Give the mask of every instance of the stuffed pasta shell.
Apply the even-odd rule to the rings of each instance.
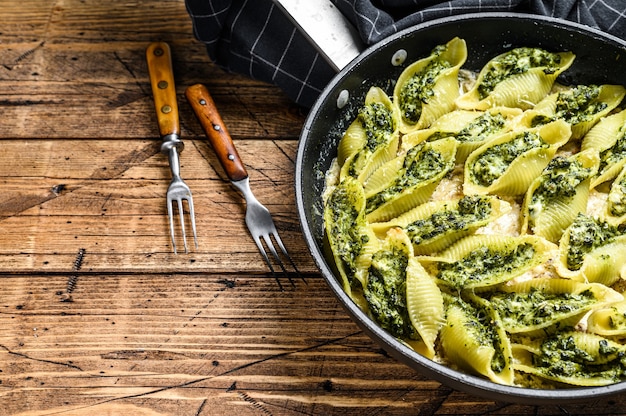
[[[610,287],[620,279],[624,278],[626,258],[623,254],[626,247],[626,235],[623,230],[600,219],[583,214],[579,214],[571,225],[567,228],[560,241],[559,252],[559,260],[556,264],[558,273],[564,277],[581,281],[602,283]]]
[[[367,221],[371,223],[389,220],[427,201],[439,182],[449,171],[453,169],[456,151],[456,142],[452,139],[443,139],[433,142],[425,142],[409,150],[406,154],[399,156],[379,168],[365,184],[366,208]]]
[[[427,273],[416,257],[411,257],[408,262],[406,273],[406,296],[407,308],[410,320],[413,326],[417,331],[421,338],[421,343],[410,343],[415,350],[422,351],[422,354],[428,358],[433,359],[436,353],[436,343],[439,333],[445,322],[444,305],[443,295],[433,278]]]
[[[611,384],[621,381],[626,374],[626,363],[622,360],[626,351],[623,345],[600,336],[583,332],[565,331],[532,343],[512,343],[513,361],[512,365],[515,370],[535,375],[553,381],[578,386],[602,386]]]
[[[564,120],[572,127],[572,140],[581,139],[600,119],[608,114],[619,105],[626,94],[626,89],[620,85],[579,85],[562,91],[549,95],[535,106],[532,111],[528,113],[532,127],[557,120]]]
[[[541,330],[545,330],[550,327],[561,327],[573,326],[579,321],[582,315],[594,308],[598,308],[623,299],[622,295],[614,290],[601,284],[576,282],[571,279],[547,278],[537,278],[503,285],[491,292],[482,294],[499,314],[501,318],[503,326],[508,333],[526,333]],[[567,321],[573,317],[575,321]]]
[[[592,189],[604,182],[612,180],[618,175],[622,168],[626,163],[626,109],[621,112],[608,116],[600,121],[587,133],[582,141],[581,150],[594,149],[599,153],[599,167],[597,175],[591,182]]]
[[[372,255],[379,247],[379,242],[375,235],[367,225],[365,219],[365,195],[361,184],[355,178],[349,178],[338,184],[329,196],[324,209],[324,222],[326,234],[338,271],[342,279],[344,290],[351,295],[353,287],[361,287],[365,285],[365,275],[370,264]]]
[[[573,63],[575,56],[570,52],[562,52],[554,53],[538,48],[524,47],[513,49],[493,58],[483,67],[478,75],[476,83],[471,89],[456,100],[456,105],[462,109],[472,109],[485,110],[491,107],[498,106],[514,107],[524,109],[531,108],[549,93],[557,77]]]
[[[384,91],[377,87],[372,87],[367,93],[364,104],[358,113],[356,118],[346,130],[339,143],[338,148],[337,162],[341,168],[340,179],[342,180],[349,176],[356,178],[363,182],[378,166],[395,157],[398,147],[399,140],[398,125],[398,111]]]
[[[587,317],[587,331],[593,333],[604,336],[612,336],[623,337],[626,333],[626,299],[595,310]]]
[[[462,369],[485,376],[493,382],[508,385],[512,385],[514,375],[511,365],[511,350],[510,341],[501,325],[498,313],[483,302],[468,302],[458,298],[447,297],[448,303],[446,307],[446,323],[440,331],[440,342],[447,360]]]
[[[437,256],[419,258],[425,268],[437,281],[441,285],[456,290],[492,287],[499,284],[507,282],[525,273],[551,259],[557,250],[557,246],[542,238],[528,235],[519,237],[496,235],[473,235],[460,240]]]
[[[439,252],[458,240],[472,233],[479,228],[488,224],[511,211],[511,204],[494,196],[483,196],[473,195],[454,200],[428,202],[417,207],[395,219],[387,222],[370,224],[376,235],[381,235],[393,227],[400,227],[405,231],[413,244],[415,254],[421,255]]]
[[[613,182],[607,197],[604,214],[604,218],[609,224],[616,225],[620,225],[626,223],[626,167],[623,167],[621,172]]]
[[[589,150],[582,152],[576,153],[569,157],[558,156],[551,160],[540,176],[533,181],[525,196],[522,210],[523,216],[522,233],[531,233],[545,238],[553,242],[557,243],[564,231],[573,221],[578,214],[586,212],[591,178],[596,174],[599,161],[597,152]]]
[[[485,194],[492,193],[502,195],[520,195],[526,192],[533,180],[538,177],[559,148],[567,142],[570,136],[571,130],[566,122],[559,120],[538,128],[519,131],[515,130],[501,135],[485,143],[469,155],[465,163],[463,188],[465,194]]]
[[[454,101],[459,95],[458,71],[467,58],[467,49],[464,39],[454,38],[446,44],[437,46],[431,53],[431,55],[408,66],[400,75],[397,80],[393,95],[394,100],[400,111],[400,132],[405,133],[429,126],[433,121],[454,108]]]
[[[442,116],[433,123],[430,128],[419,130],[405,135],[402,140],[403,149],[408,149],[426,140],[431,141],[446,137],[453,137],[458,143],[457,148],[456,163],[463,163],[471,152],[490,139],[513,128],[515,118],[522,114],[521,109],[501,107],[494,107],[484,111],[456,110]]]
[[[368,305],[370,314],[381,327],[400,339],[419,340],[419,334],[412,324],[407,305],[407,269],[409,261],[413,256],[412,246],[405,233],[398,229],[391,229],[378,251],[373,253],[368,271],[363,293]]]

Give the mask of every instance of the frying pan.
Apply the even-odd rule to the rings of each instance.
[[[558,81],[567,84],[626,84],[626,42],[588,27],[548,17],[511,13],[479,13],[434,20],[402,31],[365,50],[340,71],[325,88],[308,114],[300,136],[295,169],[295,187],[297,208],[303,233],[313,258],[332,291],[352,318],[366,333],[392,356],[424,375],[455,389],[494,400],[526,404],[553,404],[587,400],[617,394],[626,390],[626,381],[603,387],[573,388],[549,390],[499,385],[482,378],[457,371],[429,360],[406,346],[382,329],[357,306],[343,290],[330,253],[324,241],[322,193],[324,189],[324,176],[337,152],[337,146],[343,132],[354,118],[369,88],[376,85],[391,93],[395,79],[408,64],[428,55],[433,48],[457,36],[465,40],[468,48],[468,58],[463,68],[477,71],[491,58],[511,48],[525,46],[539,47],[552,51],[573,51],[576,55],[575,62]],[[406,51],[406,61],[399,65],[395,58],[400,50]]]

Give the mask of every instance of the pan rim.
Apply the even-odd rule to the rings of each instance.
[[[626,381],[599,387],[575,387],[564,389],[547,389],[500,385],[483,378],[461,372],[430,360],[403,344],[381,328],[358,307],[344,291],[326,260],[307,219],[308,210],[305,206],[303,183],[304,175],[304,161],[309,149],[309,134],[320,110],[329,102],[331,93],[336,90],[338,85],[356,68],[363,58],[370,55],[401,38],[426,30],[432,27],[478,19],[520,19],[555,26],[560,30],[573,31],[611,44],[626,52],[626,41],[591,27],[557,18],[523,13],[503,12],[482,12],[462,14],[433,20],[403,30],[366,49],[335,76],[325,88],[310,110],[303,126],[298,145],[295,164],[295,197],[297,210],[303,235],[316,265],[330,288],[349,315],[372,340],[380,345],[393,357],[423,375],[460,391],[495,400],[527,404],[550,404],[578,402],[617,394],[626,391]]]

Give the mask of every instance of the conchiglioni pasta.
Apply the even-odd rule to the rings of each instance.
[[[532,345],[512,343],[513,358],[512,367],[516,370],[558,382],[579,386],[602,386],[612,384],[623,380],[626,368],[621,358],[626,351],[623,345],[600,336],[581,332],[570,331],[556,334]]]
[[[470,154],[465,162],[464,177],[464,193],[469,194],[480,194],[519,195],[525,192],[535,178],[539,176],[559,148],[568,141],[571,131],[570,127],[564,121],[556,121],[541,127],[519,131],[515,130],[501,135],[487,142]]]
[[[434,201],[423,204],[400,216],[388,222],[371,224],[371,228],[380,236],[392,227],[400,227],[406,232],[413,244],[415,253],[420,255],[439,252],[458,240],[472,233],[479,228],[486,225],[512,210],[510,204],[494,196],[487,196],[469,195],[456,200],[444,201]]]
[[[593,178],[591,184],[592,188],[611,180],[617,176],[626,162],[626,110],[613,114],[601,120],[591,128],[582,141],[581,150],[593,149],[599,153],[599,166],[597,176]]]
[[[456,142],[452,139],[442,139],[432,142],[426,142],[416,146],[406,153],[389,162],[374,173],[365,187],[367,221],[372,222],[385,221],[398,216],[418,205],[427,201],[440,180],[454,167],[454,163],[456,151]]]
[[[522,210],[523,221],[521,230],[522,234],[528,232],[545,238],[553,242],[558,242],[564,231],[574,220],[578,213],[586,213],[591,178],[597,171],[599,160],[597,152],[588,149],[568,157],[560,156],[551,160],[540,176],[532,182],[525,196]]]
[[[453,109],[455,100],[459,93],[458,71],[465,62],[467,55],[467,48],[464,40],[455,38],[444,45],[439,45],[432,51],[431,55],[408,66],[398,78],[393,94],[394,100],[400,111],[400,132],[405,133],[428,126],[439,117]]]
[[[626,167],[624,167],[613,182],[607,197],[607,201],[604,214],[604,218],[609,224],[616,225],[620,225],[626,223]]]
[[[545,97],[550,91],[558,75],[567,69],[573,63],[575,56],[570,52],[561,52],[555,53],[536,48],[523,47],[510,50],[494,58],[487,63],[480,72],[474,87],[457,99],[456,103],[459,108],[484,110],[496,106],[504,106],[528,109]]]
[[[367,178],[377,167],[394,157],[399,143],[398,126],[398,111],[384,91],[377,87],[371,87],[367,94],[364,105],[360,110],[356,118],[347,129],[339,143],[337,161],[341,167],[341,179],[351,176],[364,182]]]
[[[326,232],[337,268],[343,280],[343,285],[346,292],[351,293],[351,289],[358,281],[361,285],[365,285],[365,274],[370,265],[373,252],[378,249],[379,243],[373,231],[365,223],[365,196],[361,185],[355,178],[348,178],[339,184],[330,195],[325,205],[324,220]]]
[[[626,304],[623,294],[626,282],[626,170],[626,115],[623,86],[561,85],[554,83],[575,59],[573,53],[527,48],[516,48],[490,60],[460,97],[458,73],[466,58],[465,41],[456,38],[435,48],[430,56],[407,65],[389,91],[371,87],[360,110],[339,142],[337,158],[327,176],[324,217],[326,235],[344,288],[358,306],[390,334],[425,357],[500,384],[534,387],[599,386],[626,380],[626,330]]]
[[[626,93],[626,89],[619,85],[579,85],[572,88],[552,94],[541,101],[533,109],[532,114],[537,113],[530,120],[531,127],[556,120],[563,120],[570,124],[572,131],[572,139],[580,139],[587,133],[594,124],[620,104]]]
[[[619,228],[597,218],[592,218],[583,214],[579,214],[571,225],[566,230],[560,242],[560,251],[559,260],[556,264],[560,274],[565,277],[581,281],[602,283],[608,286],[612,285],[623,277],[626,258],[623,254],[626,247],[626,234]]]
[[[623,296],[614,290],[602,284],[577,282],[569,279],[551,278],[538,278],[502,286],[495,290],[484,295],[492,307],[498,311],[505,329],[508,333],[527,333],[560,325],[565,327],[572,326],[567,320],[573,317],[577,318],[575,322],[579,321],[581,315],[592,309],[623,300]]]
[[[511,384],[514,376],[511,366],[511,350],[510,341],[501,325],[497,312],[484,303],[470,303],[457,298],[449,301],[446,307],[446,323],[441,330],[440,335],[442,347],[447,359],[456,366],[487,377],[494,382],[502,384]]]

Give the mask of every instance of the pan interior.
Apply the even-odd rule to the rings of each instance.
[[[458,372],[428,360],[400,343],[379,327],[357,307],[344,292],[334,270],[332,255],[325,247],[324,238],[322,194],[325,182],[324,176],[336,154],[338,144],[343,132],[354,118],[369,88],[376,85],[391,93],[395,79],[408,64],[428,55],[433,48],[457,36],[467,41],[468,58],[463,68],[478,71],[492,57],[516,47],[539,47],[552,51],[572,51],[577,55],[574,63],[558,81],[566,85],[587,84],[626,84],[626,42],[592,29],[552,18],[508,13],[481,13],[453,17],[434,21],[405,30],[368,49],[339,73],[326,88],[310,112],[302,131],[296,161],[296,201],[304,236],[315,261],[327,282],[342,304],[363,330],[395,357],[423,374],[459,390],[496,400],[531,404],[567,402],[614,394],[626,390],[626,382],[600,388],[580,388],[553,390],[544,390],[504,386]],[[392,63],[394,54],[401,49],[408,53],[404,64],[396,66]],[[337,103],[342,91],[346,91],[350,98],[345,106],[339,108]]]

